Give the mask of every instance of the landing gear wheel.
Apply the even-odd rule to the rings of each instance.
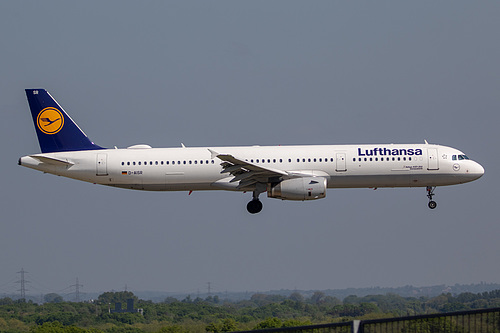
[[[430,209],[435,209],[437,205],[438,204],[434,201],[429,201],[428,206]]]
[[[428,186],[426,187],[427,195],[427,196],[429,200],[428,207],[431,209],[435,209],[437,205],[437,203],[436,202],[432,200],[434,195],[434,191],[436,188],[437,187]]]
[[[254,199],[247,204],[247,211],[252,214],[254,214],[258,213],[262,210],[263,206],[263,205],[260,200],[257,199],[257,200]]]

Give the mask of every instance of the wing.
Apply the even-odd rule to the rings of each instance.
[[[267,183],[273,181],[280,181],[281,179],[291,177],[288,172],[272,168],[260,166],[245,160],[237,158],[230,154],[221,154],[209,149],[212,155],[212,159],[216,157],[223,161],[221,164],[222,168],[221,174],[227,173],[234,176],[229,182],[232,183],[239,182],[237,189],[242,190],[254,190],[257,183]]]

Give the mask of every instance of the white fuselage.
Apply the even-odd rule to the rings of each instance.
[[[146,146],[137,146],[124,149],[108,149],[38,154],[22,157],[18,164],[48,173],[98,184],[140,190],[166,191],[227,190],[242,190],[237,187],[238,182],[230,182],[233,176],[222,173],[221,160],[213,155],[213,151],[223,154],[229,154],[238,158],[266,168],[327,178],[327,188],[409,187],[443,186],[468,182],[483,176],[484,170],[481,165],[469,159],[460,157],[465,155],[457,149],[439,145],[427,144],[387,144],[371,145],[331,145],[285,146],[211,147],[187,148],[150,148]]]

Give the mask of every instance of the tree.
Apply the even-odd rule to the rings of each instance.
[[[325,294],[323,292],[317,291],[311,296],[310,300],[312,304],[319,304],[323,302],[325,297]]]
[[[304,302],[304,296],[301,294],[297,292],[293,292],[289,297],[289,299],[297,302]]]
[[[226,319],[221,323],[212,323],[207,326],[205,330],[208,332],[218,333],[223,332],[232,332],[237,330],[237,324],[235,320],[230,318],[227,319]]]
[[[263,321],[258,324],[254,329],[255,330],[273,328],[278,328],[282,327],[283,323],[282,322],[279,318],[271,317]]]
[[[59,295],[55,293],[49,293],[45,295],[43,299],[45,303],[60,303],[64,301],[62,297]]]
[[[73,326],[64,326],[60,323],[56,321],[57,322],[45,323],[41,325],[35,326],[33,326],[30,330],[30,332],[35,333],[83,333],[87,332],[87,330]]]
[[[160,333],[189,333],[189,330],[179,325],[173,325],[171,326],[167,326],[162,328],[157,332]]]
[[[123,291],[119,292],[106,292],[98,296],[98,302],[100,302],[104,304],[112,304],[120,302],[121,303],[125,305],[128,299],[133,299],[135,303],[136,302],[138,301],[138,297],[133,294],[132,292],[126,291]]]

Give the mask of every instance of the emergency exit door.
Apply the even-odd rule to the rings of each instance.
[[[428,170],[439,170],[439,165],[437,148],[428,148]]]
[[[336,156],[336,171],[339,172],[345,172],[346,170],[346,154],[344,153],[337,153]]]

